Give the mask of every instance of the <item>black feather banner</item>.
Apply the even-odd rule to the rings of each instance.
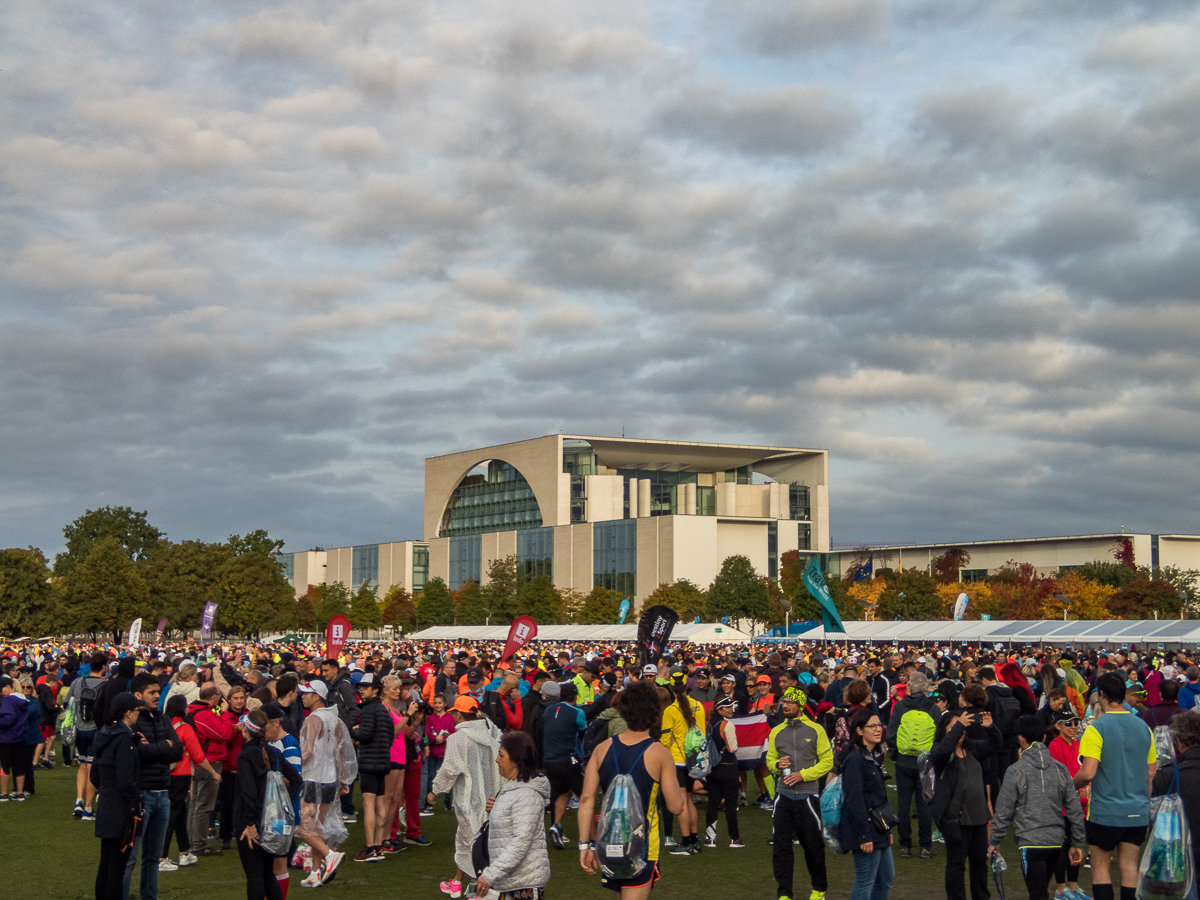
[[[637,637],[641,665],[658,662],[666,647],[673,629],[679,618],[676,611],[664,605],[657,605],[643,610],[639,619]]]

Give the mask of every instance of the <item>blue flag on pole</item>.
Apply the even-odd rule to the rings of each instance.
[[[854,579],[856,583],[863,580],[873,578],[873,551],[865,563],[859,567],[855,574]]]
[[[619,619],[618,624],[623,624],[630,610],[631,606],[629,599],[624,599],[619,608]]]
[[[816,598],[821,608],[822,620],[826,631],[845,633],[845,629],[833,601],[824,577],[814,556],[805,570],[802,577],[803,583],[811,595]]]

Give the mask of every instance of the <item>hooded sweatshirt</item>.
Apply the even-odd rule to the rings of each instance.
[[[1064,832],[1064,810],[1070,826],[1070,844],[1083,849],[1086,843],[1083,813],[1077,791],[1065,766],[1053,759],[1044,743],[1036,742],[1024,751],[1019,760],[1008,769],[996,802],[990,841],[992,846],[999,846],[1011,824],[1015,830],[1018,847],[1050,848],[1061,847],[1068,836]]]
[[[1178,697],[1178,705],[1180,709],[1187,710],[1192,709],[1197,707],[1200,696],[1200,681],[1196,682],[1188,682],[1181,686]]]

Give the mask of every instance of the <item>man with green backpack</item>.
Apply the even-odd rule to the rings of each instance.
[[[895,763],[899,828],[900,858],[911,858],[912,848],[911,802],[915,799],[918,819],[918,836],[921,859],[932,859],[932,821],[929,809],[922,792],[917,756],[932,749],[938,711],[935,702],[929,695],[929,681],[923,673],[915,670],[909,677],[905,696],[895,706],[890,717],[887,733],[888,751]]]

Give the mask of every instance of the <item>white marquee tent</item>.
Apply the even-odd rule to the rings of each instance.
[[[918,621],[846,621],[846,634],[824,633],[819,629],[787,638],[767,639],[772,642],[823,641],[888,644],[899,643],[999,643],[1016,646],[1048,644],[1061,648],[1067,645],[1149,646],[1156,648],[1160,643],[1166,649],[1187,646],[1200,647],[1200,620],[1081,620],[1077,621],[1041,620],[962,621],[926,620]]]
[[[635,641],[637,637],[637,623],[619,625],[555,625],[539,626],[537,641],[545,643]],[[703,644],[749,643],[751,636],[729,626],[718,623],[679,623],[673,629],[671,639],[675,641]],[[410,640],[427,641],[506,641],[509,630],[509,625],[492,626],[434,626],[413,634]]]

